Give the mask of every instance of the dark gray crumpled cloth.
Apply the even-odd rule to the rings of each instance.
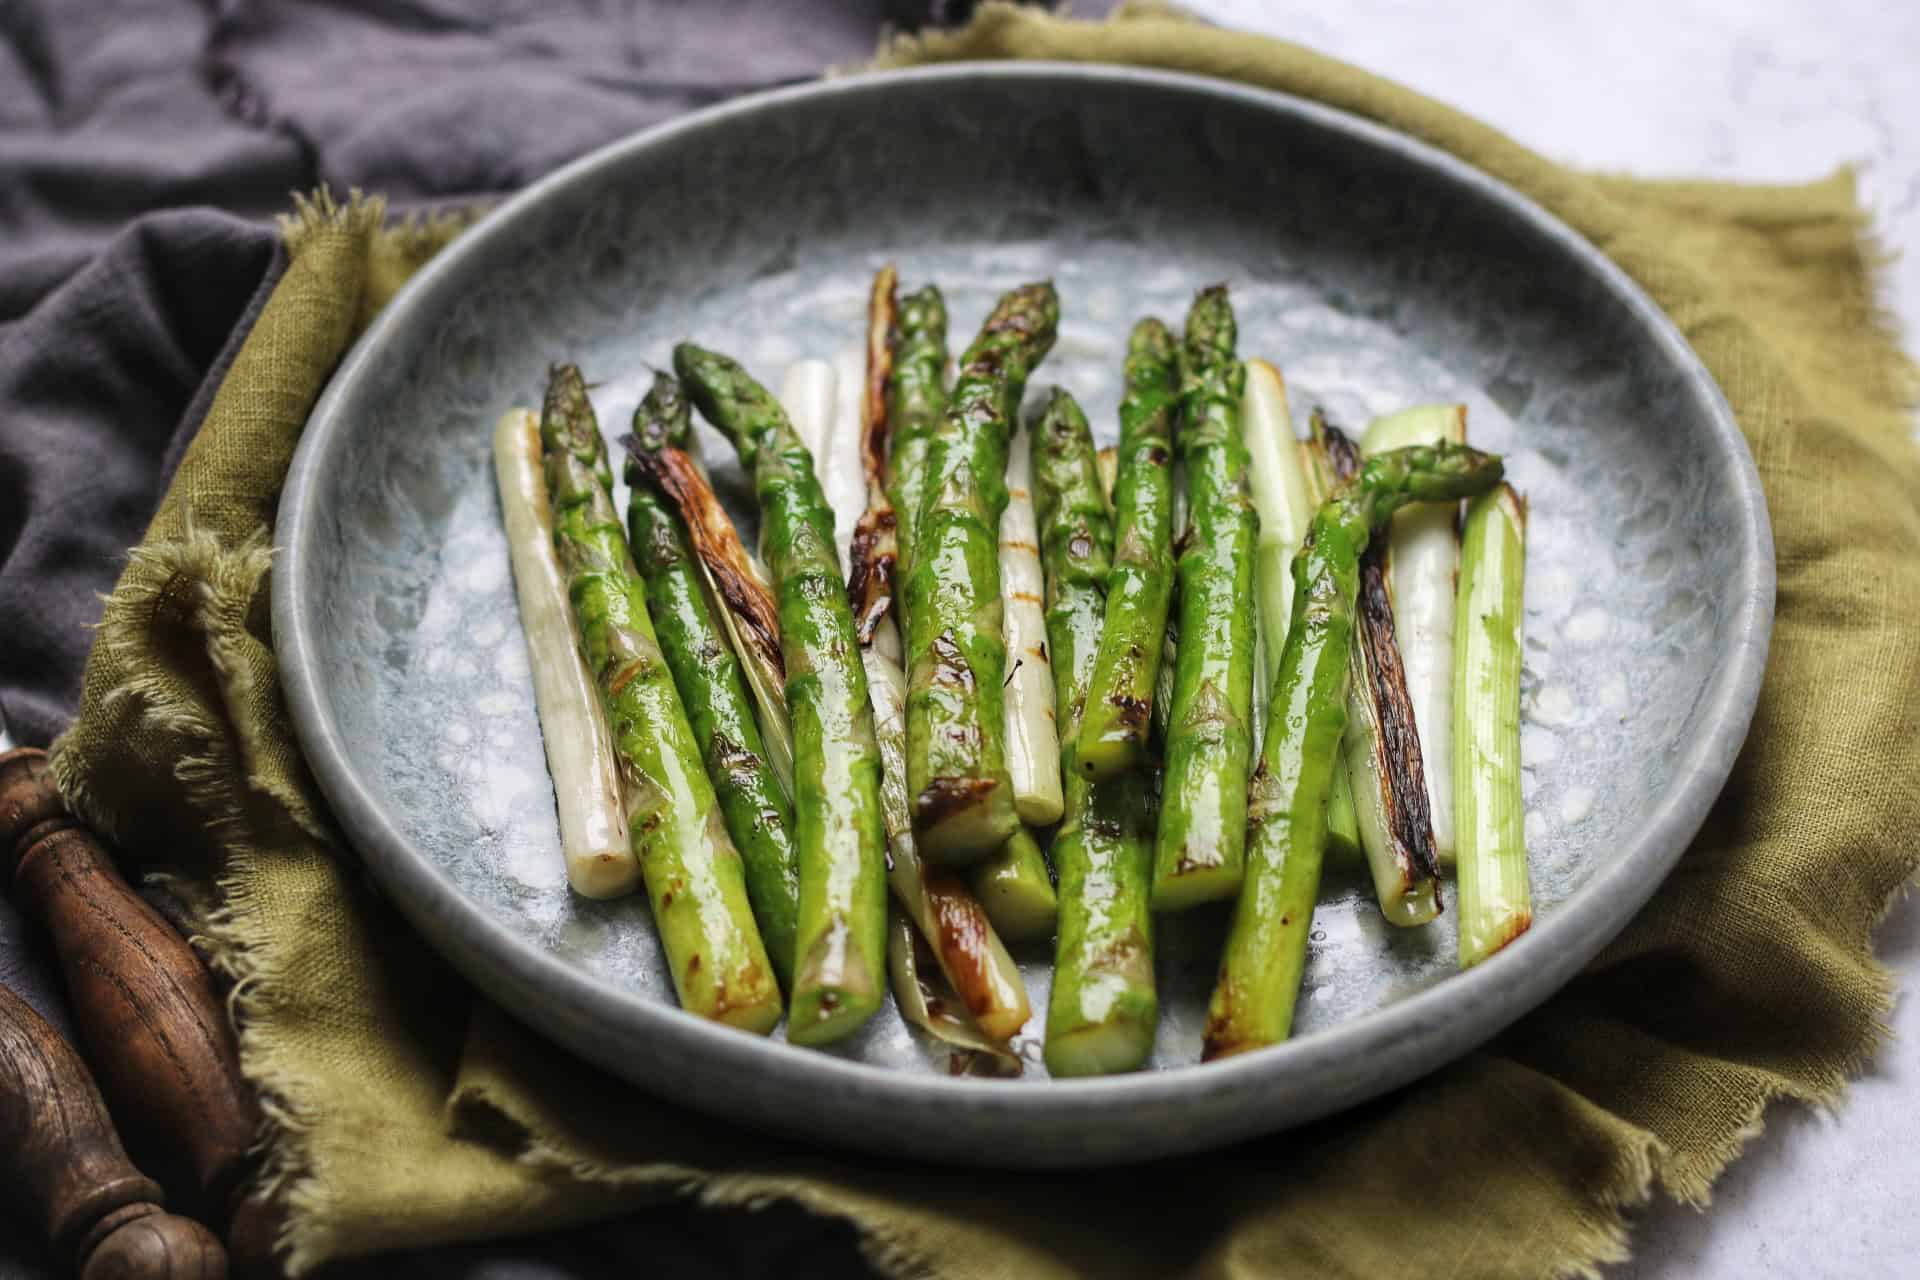
[[[0,699],[15,741],[45,745],[71,716],[100,595],[112,588],[231,354],[284,264],[270,217],[317,184],[382,192],[400,209],[460,206],[509,192],[589,149],[698,105],[864,60],[886,21],[959,20],[968,0],[340,0],[331,4],[224,0],[0,0]],[[788,1212],[712,1215],[670,1206],[618,1223],[544,1240],[463,1247],[333,1269],[336,1275],[380,1276],[402,1267],[434,1277],[560,1277],[620,1272],[672,1277],[863,1273],[851,1231]],[[59,1020],[57,979],[11,909],[0,903],[0,979]],[[39,1245],[8,1217],[0,1186],[0,1277],[51,1275]]]

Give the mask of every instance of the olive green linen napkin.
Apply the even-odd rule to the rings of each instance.
[[[1786,189],[1630,181],[1564,170],[1446,107],[1305,50],[1148,13],[1091,25],[993,5],[964,32],[889,48],[885,62],[1027,57],[1128,62],[1224,76],[1313,98],[1408,132],[1473,162],[1544,204],[1619,262],[1668,310],[1722,383],[1756,456],[1774,520],[1780,587],[1771,662],[1750,739],[1705,829],[1653,903],[1583,976],[1496,1042],[1409,1089],[1313,1127],[1198,1158],[1106,1172],[985,1175],[873,1161],[761,1138],[676,1109],[601,1076],[474,1001],[365,886],[298,757],[278,692],[267,610],[268,533],[283,473],[309,409],[358,326],[451,228],[382,232],[378,202],[306,203],[287,226],[291,266],[240,352],[149,533],[110,600],[87,672],[81,717],[56,747],[55,766],[68,797],[142,865],[167,872],[200,903],[205,949],[235,980],[243,1066],[268,1100],[268,1171],[289,1209],[283,1241],[294,1269],[380,1249],[557,1227],[672,1194],[749,1207],[782,1198],[852,1222],[884,1271],[953,1277],[1582,1275],[1627,1253],[1626,1210],[1659,1189],[1697,1204],[1777,1097],[1829,1104],[1883,1035],[1891,981],[1870,951],[1871,929],[1920,861],[1920,473],[1909,437],[1914,375],[1872,299],[1873,255],[1848,177]]]

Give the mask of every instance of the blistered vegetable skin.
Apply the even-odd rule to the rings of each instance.
[[[555,542],[588,661],[603,699],[621,765],[631,840],[682,1006],[696,1014],[756,1032],[770,1031],[782,1012],[777,980],[751,912],[741,861],[729,837],[691,729],[650,623],[645,594],[612,502],[607,455],[580,371],[570,364],[552,368],[540,425],[548,483],[555,514]]]
[[[774,584],[786,672],[785,694],[794,744],[794,795],[800,875],[795,973],[787,1037],[797,1044],[818,1045],[843,1037],[864,1024],[879,1007],[885,990],[885,835],[879,796],[881,769],[864,668],[834,544],[833,518],[808,455],[775,397],[726,357],[684,342],[674,349],[674,368],[700,412],[726,435],[753,476],[762,522],[761,549]]]

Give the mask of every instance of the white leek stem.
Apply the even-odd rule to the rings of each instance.
[[[1000,523],[999,551],[1004,634],[1009,673],[1003,693],[1006,760],[1013,788],[1015,807],[1023,823],[1044,827],[1060,820],[1064,811],[1054,699],[1054,682],[1046,646],[1044,616],[1044,580],[1038,553],[1037,521],[1031,494],[1031,432],[1023,422],[1013,438],[1006,475],[1009,499]]]
[[[1255,564],[1256,621],[1259,681],[1255,699],[1255,750],[1264,736],[1265,710],[1290,620],[1293,591],[1292,561],[1314,513],[1282,376],[1272,364],[1258,359],[1247,361],[1242,406],[1242,431],[1249,453],[1249,488],[1260,522]]]
[[[815,472],[834,515],[836,548],[844,580],[849,569],[848,550],[855,525],[865,506],[865,488],[859,455],[861,432],[856,406],[844,404],[840,391],[841,380],[833,362],[809,358],[788,366],[781,385],[780,401],[801,440],[812,456]]]
[[[1526,507],[1510,486],[1503,486],[1469,503],[1466,518],[1455,637],[1454,726],[1455,763],[1454,798],[1458,819],[1459,963],[1469,968],[1516,939],[1530,927],[1532,916],[1521,788],[1519,717]]]
[[[603,704],[576,637],[565,581],[553,544],[553,520],[544,473],[537,415],[517,408],[501,416],[494,437],[494,460],[520,615],[529,650],[538,717],[555,793],[561,848],[572,889],[589,898],[612,898],[632,892],[639,882],[639,865],[631,850],[619,769]]]
[[[991,1037],[968,1015],[962,999],[950,990],[942,991],[935,980],[940,971],[922,964],[920,954],[925,945],[915,934],[914,927],[896,906],[888,915],[888,960],[894,994],[904,1020],[940,1040],[970,1054],[983,1055],[975,1061],[986,1067],[985,1074],[1018,1075],[1022,1065],[1002,1038]]]
[[[1453,685],[1456,582],[1460,562],[1458,504],[1414,504],[1394,515],[1388,537],[1387,568],[1394,605],[1395,629],[1422,755],[1436,852],[1443,865],[1452,865],[1455,857],[1453,733]],[[1367,455],[1413,445],[1466,442],[1465,405],[1433,405],[1410,409],[1375,420],[1361,442]]]

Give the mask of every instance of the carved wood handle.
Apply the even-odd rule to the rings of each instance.
[[[219,1242],[196,1222],[161,1211],[160,1188],[130,1163],[91,1076],[67,1042],[20,998],[0,986],[0,1187],[20,1211],[42,1229],[51,1248],[87,1280],[219,1280],[227,1274],[226,1257]]]
[[[63,972],[77,1034],[129,1143],[175,1196],[211,1224],[224,1225],[246,1173],[259,1114],[251,1091],[240,1073],[233,1037],[209,974],[192,948],[125,882],[97,838],[70,816],[55,788],[42,751],[29,748],[0,755],[0,873],[10,871],[15,902],[48,931]]]

